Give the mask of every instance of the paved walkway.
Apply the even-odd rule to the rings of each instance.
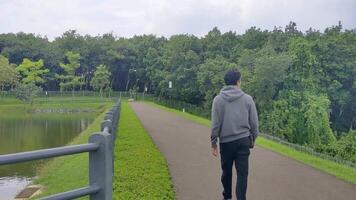
[[[178,200],[216,200],[221,199],[222,187],[220,183],[220,163],[219,159],[212,156],[209,142],[210,138],[210,129],[205,126],[197,124],[174,114],[151,106],[143,103],[134,102],[130,104],[155,143],[167,160]],[[250,158],[250,168],[248,190],[248,200],[356,200],[356,185],[349,184],[337,179],[334,177],[308,166],[265,149],[256,147],[252,151]]]

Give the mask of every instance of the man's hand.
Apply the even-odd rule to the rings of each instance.
[[[217,147],[213,147],[212,150],[212,152],[213,156],[217,157],[218,153],[218,151]]]

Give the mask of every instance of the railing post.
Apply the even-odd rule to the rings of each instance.
[[[109,120],[113,121],[114,117],[113,117],[112,113],[106,113],[104,117],[104,120]]]
[[[112,124],[113,124],[111,120],[105,120],[101,122],[101,131],[103,131],[106,126],[108,128],[108,132],[110,136],[109,145],[109,149],[111,153],[112,157],[112,175],[114,172],[114,151],[115,135],[113,133],[114,129],[113,131],[114,128]]]
[[[108,127],[108,133],[109,133],[111,134],[113,130],[112,122],[113,123],[112,117],[111,119],[109,118],[105,119],[104,117],[104,121],[101,122],[101,131],[103,131],[105,127]]]
[[[89,154],[89,182],[90,186],[96,186],[100,187],[99,192],[90,196],[90,200],[112,200],[112,153],[110,150],[110,140],[111,136],[107,133],[99,132],[101,133],[94,133],[89,139],[89,143],[95,143],[99,144],[99,148],[95,151],[91,151]]]

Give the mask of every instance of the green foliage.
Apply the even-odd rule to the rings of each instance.
[[[326,95],[318,93],[320,89],[320,86],[317,78],[320,77],[320,70],[314,55],[312,55],[310,45],[304,39],[295,39],[290,44],[290,51],[292,58],[290,65],[286,65],[288,74],[283,81],[284,85],[280,88],[280,92],[275,101],[271,102],[272,108],[263,120],[263,126],[267,131],[275,134],[292,142],[308,145],[313,147],[317,147],[323,144],[329,145],[336,140],[329,125],[329,113],[328,115],[330,101]],[[270,116],[272,120],[268,120]],[[279,66],[280,69],[284,67]],[[266,99],[264,103],[268,102]],[[272,89],[273,87],[267,87]]]
[[[115,159],[119,162],[115,162],[115,168],[113,190],[114,199],[120,200],[133,199],[151,200],[152,199],[175,199],[175,195],[168,168],[166,161],[154,144],[137,117],[127,102],[123,102],[122,105],[121,116],[118,137],[116,141],[116,152],[121,152],[115,154]]]
[[[33,83],[29,83],[27,84],[21,84],[17,85],[17,87],[13,90],[16,98],[17,98],[26,103],[28,103],[32,104],[35,97],[39,96],[38,95],[42,90],[43,89],[37,86]]]
[[[19,73],[20,73],[22,77],[21,82],[25,84],[38,84],[43,83],[46,81],[41,77],[45,74],[49,72],[49,70],[47,69],[43,69],[44,63],[42,59],[41,59],[37,61],[32,61],[29,59],[25,58],[21,64],[16,68]]]
[[[268,31],[262,31],[258,28],[254,27],[251,27],[251,28],[247,30],[243,38],[243,40],[242,44],[245,49],[256,49],[261,48],[264,46],[268,39]]]
[[[306,125],[305,130],[307,138],[306,144],[318,146],[322,144],[331,144],[336,140],[329,125],[329,117],[328,113],[330,102],[326,95],[318,95],[306,94],[306,102],[307,103],[303,104],[302,111],[304,114],[305,123]]]
[[[349,160],[350,161],[356,163],[356,131],[351,129],[349,133],[345,133],[339,140],[334,142],[330,145],[322,145],[316,149],[320,152],[325,153],[326,153],[330,155],[339,159]]]
[[[270,47],[268,46],[263,49],[264,53],[256,59],[254,66],[254,75],[250,82],[250,89],[253,93],[256,99],[259,104],[260,112],[264,114],[271,111],[273,100],[278,96],[278,92],[283,88],[283,84],[287,76],[287,70],[291,64],[292,60],[291,56],[284,53],[278,54]]]
[[[4,90],[4,88],[8,86],[13,87],[17,84],[18,80],[18,73],[16,69],[16,65],[12,64],[10,64],[7,58],[1,55],[0,56],[0,91]]]
[[[210,109],[213,98],[218,94],[220,90],[222,85],[224,85],[224,79],[223,81],[224,74],[227,70],[232,68],[236,68],[234,64],[229,62],[225,59],[220,56],[214,59],[209,59],[199,66],[199,69],[197,75],[197,80],[199,87],[200,91],[206,96],[204,96],[205,102],[204,106],[206,109]]]
[[[76,75],[76,71],[80,66],[80,54],[69,51],[70,52],[65,53],[66,59],[67,59],[67,63],[60,63],[60,67],[64,70],[64,74],[62,75],[57,75],[57,79],[61,80],[60,84],[60,88],[62,91],[65,90],[70,90],[74,91],[77,87],[82,85],[83,84],[82,80],[82,76],[78,76]]]
[[[111,74],[108,70],[105,65],[99,65],[94,73],[94,76],[91,81],[91,86],[96,90],[100,92],[101,96],[102,96],[103,90],[108,87],[109,87],[110,82],[110,78]]]

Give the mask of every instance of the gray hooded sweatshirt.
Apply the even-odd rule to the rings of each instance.
[[[258,117],[256,107],[254,102],[251,96],[245,93],[240,89],[236,86],[229,85],[222,88],[220,94],[215,97],[213,101],[212,110],[212,122],[211,141],[212,147],[216,147],[218,139],[220,143],[224,143],[234,141],[242,138],[247,137],[251,134],[256,138],[259,133],[258,128]]]

